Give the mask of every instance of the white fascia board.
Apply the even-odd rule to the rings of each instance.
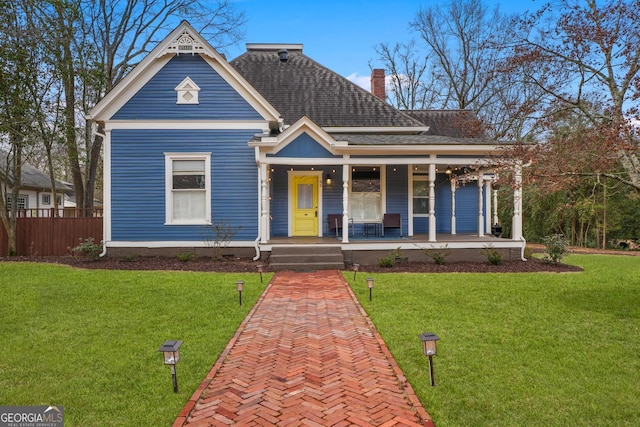
[[[259,129],[264,132],[269,131],[269,122],[260,120],[250,121],[235,121],[231,120],[219,121],[195,120],[190,121],[182,120],[134,121],[136,120],[116,120],[105,122],[105,130],[123,129],[130,130],[140,129],[145,130],[159,129],[200,130],[215,130],[219,129],[226,130],[236,130],[240,129],[253,130]]]
[[[320,165],[338,165],[343,163],[342,158],[288,158],[276,157],[272,157],[260,156],[261,163],[277,165],[319,166]],[[370,159],[367,164],[371,163]]]
[[[110,118],[118,111],[158,72],[170,61],[173,55],[168,55],[162,58],[153,58],[150,53],[119,83],[109,92],[94,106],[86,117],[88,119],[99,122],[104,122]],[[154,61],[151,62],[150,58]]]
[[[465,154],[474,155],[485,155],[489,153],[499,151],[505,148],[494,145],[356,145],[358,146],[350,145],[348,147],[334,146],[335,150],[340,153],[356,155],[364,155],[368,154],[377,155],[386,154],[390,155],[409,154],[423,155],[428,154],[442,154],[461,155]]]
[[[413,157],[391,158],[376,157],[374,158],[312,158],[268,157],[263,154],[259,158],[260,162],[276,165],[290,165],[294,166],[319,165],[340,165],[344,164],[355,165],[369,165],[373,164],[384,165],[425,165],[434,164],[438,165],[449,164],[467,164],[471,163],[476,164],[482,164],[482,158],[472,159],[437,159],[430,157]]]

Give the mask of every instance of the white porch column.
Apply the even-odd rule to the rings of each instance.
[[[349,227],[349,213],[348,209],[349,205],[349,199],[348,190],[349,186],[350,170],[351,166],[347,164],[344,164],[342,173],[343,187],[343,205],[342,238],[342,243],[348,243]]]
[[[428,176],[429,182],[429,222],[428,239],[431,243],[436,241],[436,228],[435,205],[435,189],[436,167],[432,162],[429,166],[429,172]]]
[[[105,129],[104,132],[103,145],[104,149],[103,156],[103,225],[103,239],[104,243],[103,248],[103,255],[106,254],[107,245],[112,239],[111,227],[112,219],[111,211],[112,207],[111,194],[111,129]]]
[[[498,224],[499,218],[498,219],[497,200],[498,192],[497,188],[492,190],[493,194],[493,224]]]
[[[270,237],[269,216],[269,185],[267,170],[268,165],[264,163],[260,163],[259,173],[260,175],[259,179],[260,183],[260,229],[261,243],[267,243]]]
[[[455,179],[451,179],[450,181],[451,197],[451,234],[454,235],[457,233],[456,228],[456,204],[455,200],[456,194],[456,183]]]
[[[514,211],[512,221],[512,240],[521,240],[523,236],[522,235],[522,165],[519,161],[514,168],[514,182],[515,186],[514,193]]]
[[[484,222],[483,207],[484,203],[483,198],[483,189],[484,183],[481,176],[478,176],[478,216],[478,237],[483,237],[485,233],[484,232]]]
[[[485,183],[485,210],[486,214],[485,223],[485,232],[490,234],[492,227],[491,219],[492,205],[492,200],[491,195],[492,189],[491,180],[486,180]]]

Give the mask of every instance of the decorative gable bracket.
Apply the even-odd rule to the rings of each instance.
[[[168,45],[162,54],[170,53],[175,54],[204,54],[210,56],[203,44],[196,40],[192,34],[186,29],[181,33],[180,33],[176,39]]]
[[[199,104],[198,94],[199,96],[200,87],[187,76],[175,89],[177,93],[177,104]]]

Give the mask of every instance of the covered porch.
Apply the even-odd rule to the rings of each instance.
[[[497,213],[497,190],[492,186],[497,177],[489,154],[501,149],[493,142],[482,139],[448,138],[433,135],[396,133],[382,134],[330,133],[304,117],[276,136],[262,137],[249,143],[255,149],[258,177],[259,246],[261,251],[269,251],[276,245],[340,245],[343,251],[387,251],[395,249],[419,251],[423,248],[469,249],[476,252],[491,244],[497,249],[520,250],[519,258],[523,258],[525,241],[522,236],[522,214],[521,165],[514,165],[513,216],[509,218],[511,234],[510,239],[498,239],[492,235],[492,228],[502,222]],[[388,229],[384,218],[390,214],[397,218],[398,224]]]

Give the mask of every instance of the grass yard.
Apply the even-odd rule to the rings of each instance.
[[[640,426],[640,257],[589,255],[570,255],[565,262],[583,266],[583,273],[487,274],[376,274],[371,303],[364,274],[360,274],[352,287],[418,395],[438,427],[485,426]],[[430,386],[427,357],[423,357],[418,334],[425,331],[439,334],[438,353],[434,358],[436,388]],[[345,276],[351,283],[354,276],[345,272]]]
[[[210,369],[268,282],[270,275],[261,283],[257,273],[224,274],[179,272],[140,272],[74,269],[59,265],[2,262],[0,266],[0,341],[3,347],[0,362],[0,405],[64,405],[65,426],[169,426]],[[158,348],[167,339],[184,339],[177,371],[179,394],[173,394],[170,370],[163,363]],[[244,279],[243,304],[240,308],[235,283]]]
[[[376,274],[371,303],[363,272],[352,286],[437,426],[640,426],[640,257],[585,255],[571,255],[566,261],[584,267],[584,273],[453,274]],[[268,282],[270,274],[261,285],[258,273],[213,273],[82,270],[57,265],[0,262],[0,334],[3,356],[0,360],[0,405],[64,405],[66,426],[169,426],[218,357]],[[173,394],[169,369],[156,349],[167,339],[185,340],[177,369],[180,392]],[[430,387],[427,360],[422,354],[419,332],[434,332],[441,337],[434,360],[436,387]],[[235,281],[244,279],[243,306],[239,307]],[[350,282],[354,276],[346,271],[345,276]]]

